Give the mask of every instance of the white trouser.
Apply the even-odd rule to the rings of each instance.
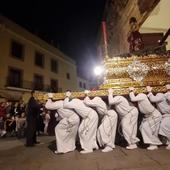
[[[48,126],[49,122],[44,122],[44,133],[47,134]]]
[[[133,109],[132,107],[132,111],[131,109],[129,113],[124,116],[123,116],[121,121],[122,129],[122,130],[124,137],[128,143],[130,146],[130,144],[134,144],[138,142],[140,140],[136,137],[137,133],[137,129],[138,113],[138,109],[134,107]]]
[[[143,138],[144,143],[155,145],[160,145],[162,144],[158,137],[158,133],[162,116],[158,110],[156,108],[152,113],[151,115],[146,118],[144,118],[140,126],[140,130]]]
[[[75,147],[76,136],[80,120],[78,115],[74,114],[68,118],[63,118],[58,124],[55,128],[56,141],[57,151],[61,153],[64,153],[75,150],[76,146]]]
[[[87,150],[92,150],[97,147],[96,136],[97,129],[98,123],[98,116],[96,112],[97,111],[91,110],[86,118],[83,118],[83,119],[79,127],[79,134],[80,142],[82,149]]]

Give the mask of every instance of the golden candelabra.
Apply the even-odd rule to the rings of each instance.
[[[103,75],[104,81],[102,85],[100,85],[99,90],[93,91],[91,91],[89,95],[92,96],[107,96],[108,94],[107,89],[112,88],[113,88],[115,96],[116,95],[127,95],[129,92],[129,87],[133,87],[135,88],[137,93],[146,92],[146,86],[152,86],[154,92],[162,92],[166,90],[165,87],[166,84],[170,83],[170,55],[166,54],[167,55],[162,55],[152,54],[152,55],[124,57],[118,57],[108,58],[108,57],[104,59],[104,66],[105,70]],[[37,92],[36,93],[36,98],[39,100],[47,100],[48,96],[47,93]],[[53,97],[54,100],[64,99],[64,93],[55,93]],[[81,98],[85,96],[83,92],[72,92],[73,97]]]

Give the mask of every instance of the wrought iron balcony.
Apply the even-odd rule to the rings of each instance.
[[[58,89],[56,88],[51,88],[51,86],[49,85],[45,85],[41,83],[37,83],[29,81],[23,80],[25,81],[21,80],[18,80],[10,78],[12,77],[7,77],[6,79],[6,83],[5,87],[11,87],[24,89],[28,90],[32,90],[33,89],[39,91],[46,91],[44,92],[56,91],[57,93]]]

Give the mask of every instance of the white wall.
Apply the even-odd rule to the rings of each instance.
[[[166,33],[166,32],[170,27],[170,0],[160,0],[159,4],[157,5],[150,15],[143,24],[140,29],[140,32],[143,33],[152,33],[161,32]],[[168,42],[168,45],[166,46],[167,50],[170,50],[170,36],[169,36],[166,41]]]

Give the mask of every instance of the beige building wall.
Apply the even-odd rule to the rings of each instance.
[[[23,70],[23,88],[29,85],[26,85],[34,81],[34,74],[38,74],[43,76],[44,81],[44,85],[49,86],[52,78],[58,80],[58,86],[60,91],[64,91],[68,89],[75,91],[78,89],[77,84],[77,70],[76,66],[75,61],[71,59],[65,55],[60,51],[34,35],[30,33],[16,24],[1,16],[0,17],[0,88],[1,96],[7,94],[21,95],[27,93],[28,90],[21,89],[15,90],[10,91],[10,90],[6,88],[6,84],[8,75],[8,67],[12,67]],[[24,45],[24,60],[17,59],[11,56],[11,41],[14,40]],[[41,52],[44,56],[44,66],[43,68],[36,66],[34,62],[35,58],[35,52]],[[51,71],[51,59],[57,60],[58,64],[58,71],[59,72],[55,73]],[[67,78],[67,74],[69,74],[70,79]]]
[[[77,84],[78,82],[77,86],[78,84],[78,91],[90,90],[88,89],[90,89],[89,82],[89,81],[83,78],[79,77],[78,78]]]
[[[165,35],[166,31],[170,28],[170,0],[160,0],[159,4],[158,4],[149,16],[142,25],[140,29],[140,32],[143,33],[164,33]],[[170,50],[170,36],[169,36],[166,41],[168,42],[167,47],[166,45],[167,50]]]

